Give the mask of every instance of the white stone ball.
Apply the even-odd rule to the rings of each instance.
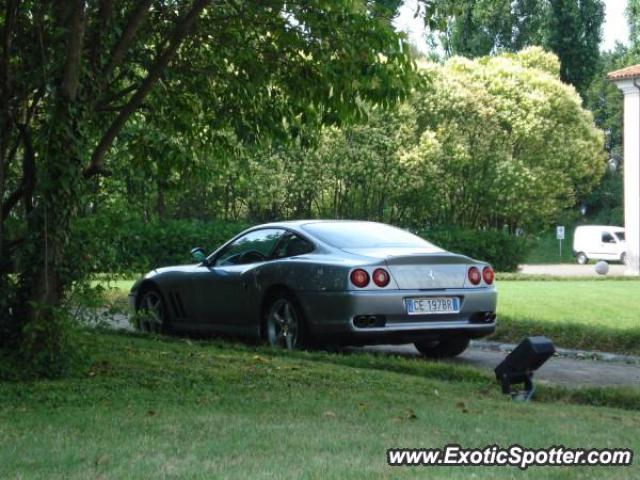
[[[607,275],[609,271],[609,264],[605,261],[601,260],[595,264],[595,270],[597,274],[602,275]]]

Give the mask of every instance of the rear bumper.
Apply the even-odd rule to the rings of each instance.
[[[469,289],[357,291],[333,292],[300,292],[300,298],[311,331],[314,335],[335,337],[353,343],[409,342],[427,338],[438,338],[455,335],[465,335],[471,338],[476,338],[488,335],[494,332],[496,327],[495,317],[497,294],[494,287]],[[453,314],[411,315],[407,313],[405,299],[412,297],[443,297],[459,297],[461,301],[461,312]],[[374,317],[378,320],[363,328],[358,319],[364,316]]]

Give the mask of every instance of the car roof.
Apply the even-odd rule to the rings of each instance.
[[[308,219],[304,220],[293,220],[276,222],[272,222],[255,226],[254,228],[281,227],[300,227],[307,224],[328,223],[381,223],[379,222],[374,222],[363,220],[348,220],[326,219]]]
[[[585,230],[590,229],[607,229],[613,231],[624,231],[624,227],[615,226],[599,225],[584,225],[576,227],[576,230],[581,229]]]

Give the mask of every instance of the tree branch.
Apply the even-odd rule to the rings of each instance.
[[[0,114],[2,119],[0,122],[0,168],[4,163],[4,158],[5,150],[8,144],[7,140],[7,136],[10,129],[11,119],[11,115],[9,111],[9,105],[12,92],[12,85],[10,69],[12,45],[13,41],[13,31],[17,14],[17,8],[18,4],[17,0],[9,0],[6,5],[6,9],[4,13],[4,22],[2,34],[2,55],[0,59]]]
[[[2,55],[0,59],[0,202],[4,196],[5,190],[5,171],[7,160],[6,154],[9,141],[11,120],[11,113],[9,108],[12,91],[10,70],[13,34],[18,4],[18,0],[10,0],[6,2],[6,9],[4,13],[4,21],[2,35]],[[0,256],[5,259],[5,240],[4,223],[0,217]],[[9,158],[16,154],[9,152]],[[5,263],[1,259],[0,263]]]
[[[21,245],[26,241],[26,237],[20,237],[6,242],[4,246],[4,250],[0,252],[3,256],[10,257],[13,253],[12,249],[13,250],[14,250]]]
[[[115,139],[115,138],[129,118],[138,107],[151,89],[158,80],[174,56],[178,48],[189,32],[194,23],[206,6],[210,4],[212,0],[194,0],[190,10],[175,28],[170,37],[167,46],[163,52],[157,59],[139,88],[132,96],[120,113],[116,117],[97,145],[93,153],[90,164],[84,171],[85,179],[100,174],[105,171],[102,165],[103,158]]]
[[[97,23],[91,37],[91,42],[92,46],[91,51],[91,66],[94,75],[97,75],[101,67],[101,62],[103,42],[103,35],[107,30],[113,11],[113,0],[100,0],[99,2],[97,15],[98,15]]]
[[[115,101],[120,99],[125,96],[133,92],[139,88],[139,86],[135,84],[122,89],[121,90],[110,95],[98,104],[99,105],[95,108],[99,111],[105,111],[108,107],[111,104]]]
[[[61,92],[64,98],[70,101],[75,100],[80,78],[80,68],[82,48],[84,38],[85,20],[85,4],[84,0],[74,0],[74,2],[69,20],[69,27],[68,31],[66,60],[61,85]]]
[[[20,143],[20,139],[16,138],[9,149],[5,156],[4,163],[4,168],[2,172],[0,172],[0,177],[1,177],[7,174],[5,173],[11,165],[17,153]]]
[[[152,0],[143,0],[138,2],[127,23],[127,24],[115,46],[108,63],[103,73],[103,79],[106,83],[115,69],[120,65],[136,34],[149,12]]]
[[[0,221],[4,221],[22,197],[24,198],[25,208],[29,211],[33,209],[32,200],[36,179],[36,170],[34,150],[30,133],[26,124],[16,124],[21,136],[24,150],[23,161],[23,174],[19,185],[9,196],[2,205],[2,209],[0,213]]]
[[[12,46],[13,30],[17,13],[17,0],[9,0],[6,5],[6,9],[4,13],[4,22],[2,36],[2,57],[0,63],[0,79],[2,87],[3,96],[6,95],[7,91],[9,76],[9,69]]]

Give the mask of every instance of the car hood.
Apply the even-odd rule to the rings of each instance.
[[[149,273],[153,275],[167,272],[190,272],[197,268],[200,264],[196,264],[171,266],[156,268]]]

